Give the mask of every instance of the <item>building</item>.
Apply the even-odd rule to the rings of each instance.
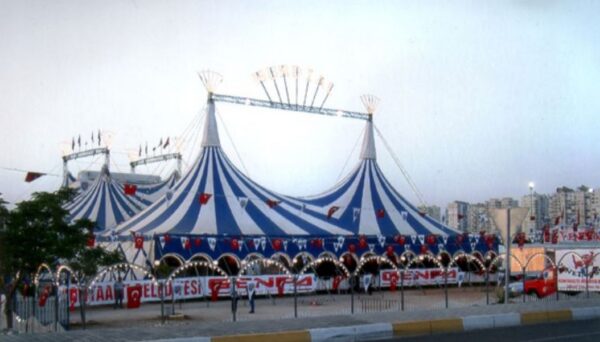
[[[524,195],[521,200],[522,207],[529,208],[530,210],[527,220],[528,220],[529,224],[525,223],[525,227],[534,230],[541,230],[548,223],[550,223],[550,214],[549,210],[550,206],[550,196],[542,194],[534,193],[532,194]]]
[[[455,201],[447,205],[447,215],[448,225],[453,228],[466,232],[468,231],[468,211],[469,205],[467,202],[459,201]]]
[[[441,209],[440,207],[435,205],[428,206],[421,205],[418,209],[422,212],[426,213],[428,216],[436,220],[441,221]]]
[[[479,203],[475,204],[469,204],[467,212],[468,212],[467,217],[468,231],[472,233],[477,233],[483,231],[488,232],[492,232],[492,224],[489,218],[488,211],[488,205],[484,203]]]

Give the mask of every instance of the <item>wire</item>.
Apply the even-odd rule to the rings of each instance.
[[[424,199],[422,194],[419,190],[407,171],[400,162],[399,158],[395,154],[388,143],[383,136],[377,127],[373,123],[373,126],[378,136],[382,141],[388,152],[402,173],[410,187],[417,197],[421,205],[428,206]]]
[[[366,126],[364,126],[363,130],[359,136],[358,137],[353,147],[344,164],[337,178],[337,180],[338,184],[341,180],[345,170],[348,164],[350,159],[353,155],[359,142],[364,135],[366,130]]]
[[[243,161],[233,140],[230,135],[226,125],[220,114],[220,113],[217,109],[217,115],[226,133],[226,134],[230,141],[233,147],[235,153],[240,162],[243,169],[247,176],[250,177],[250,175]]]

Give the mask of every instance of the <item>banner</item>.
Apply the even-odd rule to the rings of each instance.
[[[427,269],[410,269],[403,272],[403,285],[408,287],[413,286],[444,285],[444,271],[439,268],[429,268]],[[449,268],[448,271],[447,284],[457,284],[460,286],[464,283],[485,283],[485,274],[476,274],[472,272],[463,272],[458,268]],[[400,278],[397,272],[393,270],[381,270],[379,279],[381,287],[386,287],[395,288],[400,287]],[[495,282],[497,277],[496,274],[490,274],[489,279],[490,283]]]
[[[174,279],[172,283],[166,284],[164,290],[164,298],[170,300],[173,295],[176,300],[201,298],[205,295],[215,299],[222,297],[227,297],[231,295],[231,285],[230,278],[224,277],[191,277]],[[247,282],[253,279],[256,283],[256,295],[263,295],[268,294],[275,295],[293,294],[294,290],[293,277],[285,275],[263,275],[261,276],[243,276],[237,278],[236,289],[238,296],[247,296]],[[149,280],[130,280],[123,282],[125,287],[124,292],[127,294],[135,292],[136,298],[141,303],[155,301],[160,301],[160,286]],[[89,291],[86,306],[115,304],[114,282],[98,282]],[[317,287],[316,277],[312,274],[298,276],[297,287],[297,293],[303,293],[315,291]],[[75,285],[69,287],[70,306],[75,307],[80,306],[79,294]],[[67,286],[60,286],[60,292],[63,296],[67,294]],[[125,296],[123,303],[128,304],[130,296]]]
[[[586,277],[589,291],[600,291],[600,249],[574,249],[572,250],[556,250],[556,258],[558,269],[558,291],[586,291]]]

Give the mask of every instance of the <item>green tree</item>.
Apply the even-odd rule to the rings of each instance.
[[[121,262],[125,260],[122,254],[116,250],[110,252],[99,246],[96,246],[92,248],[87,248],[80,250],[74,258],[69,261],[69,265],[75,273],[75,275],[79,282],[79,296],[81,321],[84,330],[86,326],[86,320],[85,309],[88,287],[93,278],[99,271],[99,267],[111,265]],[[94,226],[94,222],[87,220],[83,220],[79,223],[91,230]]]
[[[18,287],[24,278],[35,273],[39,265],[43,263],[55,266],[60,263],[67,264],[74,263],[81,274],[88,275],[92,268],[88,264],[90,257],[95,257],[97,261],[102,261],[106,252],[102,253],[100,249],[93,249],[89,253],[86,243],[94,224],[87,220],[82,220],[72,223],[67,220],[68,211],[63,208],[74,196],[74,190],[63,188],[53,193],[41,192],[32,194],[32,199],[18,203],[12,211],[7,211],[4,205],[0,205],[0,217],[4,217],[3,223],[0,227],[0,274],[7,276],[10,280],[7,285],[7,303],[11,303]],[[5,310],[8,328],[12,330],[12,305],[6,305]]]

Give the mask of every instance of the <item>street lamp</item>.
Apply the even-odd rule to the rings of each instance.
[[[156,280],[157,280],[161,306],[161,323],[164,324],[165,322],[164,301],[164,295],[163,282],[159,279],[158,278],[159,274],[158,273],[158,269],[161,263],[161,261],[159,260],[155,260],[154,263],[154,272]]]
[[[533,193],[534,187],[535,185],[533,181],[529,181],[528,185],[530,192],[530,228],[532,233],[537,226],[536,222],[537,222],[536,218],[534,214],[534,202]]]

